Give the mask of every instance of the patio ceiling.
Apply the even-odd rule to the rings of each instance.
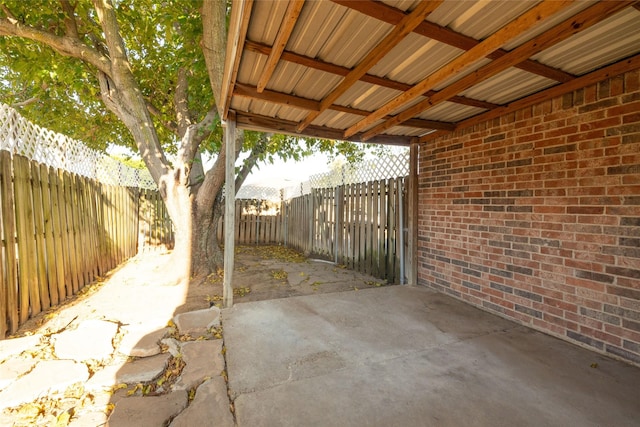
[[[580,88],[617,74],[640,68],[640,1],[515,1],[313,0],[269,1],[233,0],[223,87],[223,116],[234,115],[238,127],[333,139],[392,144],[423,142],[435,137]]]

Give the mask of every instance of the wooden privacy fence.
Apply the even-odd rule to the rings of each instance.
[[[269,202],[262,200],[253,200],[245,199],[243,200],[236,200],[235,217],[235,241],[239,244],[278,244],[282,242],[282,218],[279,212],[280,203]],[[218,241],[222,242],[224,234],[224,221],[221,217],[217,232]]]
[[[0,339],[16,331],[27,319],[61,302],[136,253],[159,247],[172,247],[174,238],[171,222],[158,191],[109,185],[34,162],[24,157],[0,150],[0,304]],[[394,283],[403,283],[406,217],[405,177],[322,189],[313,189],[311,194],[279,203],[251,200],[236,200],[236,242],[240,244],[282,244]],[[222,241],[224,223],[220,221],[217,238]]]
[[[407,199],[405,195],[405,178],[396,178],[322,189],[313,189],[311,194],[292,199],[283,203],[283,218],[281,222],[284,230],[282,243],[313,255],[330,260],[347,267],[386,280],[390,283],[404,283],[404,256],[407,239],[404,232],[407,222]]]
[[[9,152],[2,150],[0,154],[0,208],[1,212],[0,231],[2,242],[0,249],[0,339],[13,332],[30,317],[58,304],[136,253],[138,241],[138,213],[140,190],[103,184],[68,172],[54,169],[17,155],[12,158]]]

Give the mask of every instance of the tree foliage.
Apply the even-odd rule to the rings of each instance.
[[[215,231],[221,214],[222,187],[225,179],[226,143],[215,100],[219,96],[226,41],[225,20],[226,0],[135,0],[0,0],[0,65],[0,101],[18,107],[23,115],[36,123],[84,141],[95,148],[103,149],[111,143],[137,149],[155,181],[176,229],[175,260],[185,279],[193,274],[206,275],[220,266],[222,258]],[[363,155],[363,147],[348,143],[251,132],[239,132],[235,144],[236,151],[246,151],[243,165],[237,168],[236,189],[240,186],[251,170],[260,162],[272,162],[277,158],[297,160],[313,152],[342,153],[351,161]],[[218,155],[209,171],[202,170],[201,153],[205,150]]]

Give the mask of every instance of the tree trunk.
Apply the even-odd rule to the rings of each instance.
[[[216,215],[216,207],[217,203],[214,203],[204,210],[202,206],[197,206],[194,215],[193,230],[194,234],[192,242],[192,256],[191,271],[193,277],[202,278],[223,269],[223,255],[217,235],[220,215]]]

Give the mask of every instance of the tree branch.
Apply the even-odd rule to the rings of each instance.
[[[178,129],[178,125],[173,121],[169,121],[163,120],[162,113],[147,99],[147,107],[150,113],[159,120],[162,125],[173,133],[179,135]]]
[[[187,130],[188,126],[192,124],[191,116],[188,107],[188,76],[189,72],[186,68],[182,67],[178,70],[176,88],[174,96],[174,101],[177,123],[177,132],[179,137],[182,138]]]
[[[5,4],[0,4],[0,8],[4,11],[7,16],[8,20],[12,23],[17,23],[18,21],[14,14],[11,12]]]
[[[104,34],[111,61],[111,79],[105,83],[113,82],[114,88],[109,87],[109,92],[112,100],[117,99],[117,108],[113,109],[131,132],[138,147],[140,154],[156,183],[160,183],[162,177],[167,175],[171,168],[161,148],[159,140],[145,100],[134,77],[128,60],[124,41],[121,36],[112,0],[92,0]]]
[[[269,133],[270,134],[262,134],[259,139],[259,141],[253,148],[248,158],[246,158],[240,171],[236,177],[235,183],[236,195],[239,190],[248,176],[256,165],[260,158],[265,154],[269,140],[273,134]]]
[[[9,105],[13,108],[18,108],[26,106],[38,101],[40,99],[36,96],[35,96],[26,100]]]
[[[45,44],[62,55],[80,59],[92,65],[105,74],[111,75],[111,63],[108,57],[99,53],[98,51],[86,45],[79,40],[67,36],[61,37],[49,32],[24,25],[14,18],[9,10],[3,4],[3,9],[8,18],[0,18],[0,36],[15,36],[24,38]]]
[[[211,134],[214,123],[217,117],[217,111],[213,107],[207,114],[203,120],[198,123],[188,126],[183,137],[181,138],[181,142],[177,156],[179,162],[186,163],[191,163],[195,156],[201,143]]]
[[[65,35],[74,39],[79,39],[78,32],[77,24],[75,18],[75,8],[77,4],[73,5],[67,0],[60,0],[61,5],[65,16],[64,20],[65,26]]]

